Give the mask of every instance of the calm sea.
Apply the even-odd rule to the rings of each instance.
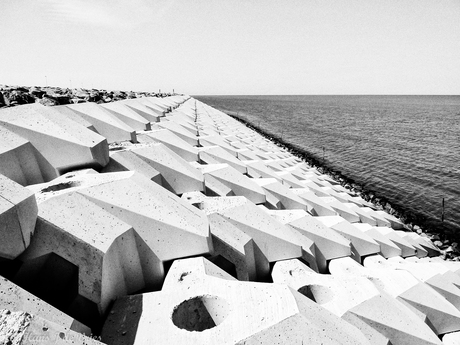
[[[439,232],[460,235],[460,96],[194,96],[200,100],[218,109],[238,112],[239,116],[267,132],[281,136],[283,140],[300,148],[322,160],[323,156],[326,164],[375,194],[388,200],[394,208],[402,210],[423,225]],[[443,223],[441,219],[443,197],[445,202]]]

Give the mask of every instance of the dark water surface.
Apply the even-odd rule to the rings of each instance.
[[[194,96],[198,99],[218,109],[237,112],[240,117],[268,132],[281,136],[284,141],[297,146],[322,160],[323,156],[326,164],[359,184],[369,191],[374,191],[377,195],[386,199],[396,208],[402,210],[418,223],[435,231],[460,235],[460,96]],[[442,203],[445,198],[445,221],[441,223]]]

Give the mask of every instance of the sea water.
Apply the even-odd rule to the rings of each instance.
[[[360,185],[367,190],[387,199],[395,208],[402,210],[433,231],[460,236],[460,96],[303,96],[194,96],[200,100],[218,109],[236,112],[238,116],[270,133],[275,134],[287,142],[301,148]]]

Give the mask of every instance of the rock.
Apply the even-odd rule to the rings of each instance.
[[[39,100],[39,103],[45,106],[54,106],[59,105],[59,103],[56,99],[49,97],[43,97],[43,98]]]
[[[439,247],[443,246],[443,243],[441,241],[437,240],[433,242],[435,246]]]

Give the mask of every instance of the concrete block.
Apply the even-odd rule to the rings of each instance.
[[[162,129],[158,130],[155,130],[138,136],[138,140],[141,141],[144,136],[147,136],[157,141],[162,143],[184,159],[186,161],[198,161],[199,157],[197,148],[192,146],[184,140],[174,133],[166,129]]]
[[[40,204],[39,216],[35,233],[30,245],[20,258],[22,262],[30,261],[49,254],[53,252],[79,268],[78,294],[96,304],[100,313],[104,313],[108,305],[117,297],[132,293],[146,287],[145,281],[150,277],[144,277],[141,262],[152,258],[141,251],[141,242],[132,227],[115,217],[80,194],[71,192],[54,197]]]
[[[59,324],[46,320],[39,316],[33,315],[23,311],[11,311],[7,309],[0,309],[0,343],[5,344],[33,345],[41,343],[61,345],[70,344],[82,344],[93,345],[102,344],[96,337],[86,336],[68,329]]]
[[[0,173],[14,181],[24,186],[29,184],[40,183],[57,177],[57,173],[53,167],[37,150],[29,141],[10,131],[0,125],[0,136],[2,139],[0,142]]]
[[[260,264],[258,254],[263,260],[264,256],[268,262],[273,262],[284,259],[302,257],[302,248],[297,237],[290,228],[277,221],[268,214],[243,197],[219,197],[215,198],[206,198],[202,203],[202,209],[207,215],[217,213],[253,239],[259,250],[256,250],[256,265]]]
[[[403,257],[408,257],[416,255],[416,248],[410,243],[396,233],[393,229],[385,227],[376,227],[375,230],[376,231],[380,233],[385,237],[387,238],[401,249],[402,254],[400,255]]]
[[[54,117],[49,119],[34,109],[34,107],[25,106],[17,107],[5,108],[0,111],[0,125],[29,141],[53,167],[58,175],[71,169],[93,166],[102,167],[108,163],[108,147],[106,139],[71,120],[63,117],[57,122]]]
[[[275,196],[280,202],[280,209],[296,209],[307,210],[307,205],[305,201],[301,198],[295,194],[288,188],[280,183],[274,178],[259,178],[253,180],[264,189],[266,194],[269,193]]]
[[[381,250],[379,244],[370,237],[356,228],[350,223],[346,221],[343,221],[330,227],[342,236],[347,239],[351,242],[352,257],[353,257],[359,262],[361,262],[362,258],[369,255],[379,253]]]
[[[367,279],[357,276],[346,277],[342,276],[321,275],[314,272],[297,260],[290,260],[276,263],[272,274],[274,282],[286,284],[302,293],[317,303],[353,325],[366,335],[372,344],[387,344],[389,339],[392,344],[417,344],[421,343],[432,344],[438,344],[439,340],[427,325],[407,308],[402,305],[385,293],[380,291]]]
[[[154,106],[147,106],[146,102],[144,104],[137,99],[126,99],[119,102],[125,105],[144,118],[151,122],[158,122],[161,120],[159,119],[163,117],[163,112],[158,108]]]
[[[131,171],[135,171],[143,175],[152,181],[159,185],[163,185],[163,179],[159,171],[158,171],[132,151],[115,151],[110,154],[110,160],[108,165],[102,169],[102,173],[110,172]]]
[[[102,332],[102,341],[112,343],[117,338],[117,344],[135,344],[155,342],[157,344],[205,344],[209,343],[220,344],[235,344],[239,343],[252,344],[260,343],[281,344],[317,343],[358,344],[369,344],[366,338],[355,328],[285,285],[242,282],[237,281],[202,258],[174,261],[161,292],[126,297],[116,302]],[[128,317],[132,320],[133,310],[137,314],[129,325],[136,324],[135,328],[126,329],[125,337],[109,337],[114,332],[125,332],[124,320]],[[334,325],[332,330],[326,325]]]
[[[222,256],[235,265],[238,280],[243,281],[253,281],[257,279],[256,262],[254,248],[254,242],[252,238],[221,216],[217,214],[212,214],[208,216],[210,224],[210,228],[213,240],[214,253]]]
[[[199,138],[199,142],[201,146],[219,146],[228,152],[235,157],[238,157],[238,149],[237,149],[233,147],[219,135],[211,135],[209,136],[200,136]]]
[[[332,275],[341,276],[359,275],[368,279],[373,282],[378,289],[385,292],[402,303],[420,317],[438,334],[442,334],[456,330],[460,326],[459,321],[459,311],[441,295],[431,288],[417,279],[410,272],[403,270],[398,270],[384,266],[368,268],[361,266],[350,258],[340,258],[330,261],[329,268]],[[371,260],[385,260],[375,255],[375,259],[367,258],[363,262],[368,266]]]
[[[143,147],[132,149],[132,152],[156,170],[160,172],[165,182],[163,186],[167,189],[176,194],[180,194],[191,191],[204,191],[204,179],[203,175],[199,170],[194,168],[187,162],[163,144],[159,143],[155,144],[146,145]]]
[[[130,141],[137,142],[135,129],[129,126],[125,123],[121,121],[109,111],[95,103],[88,102],[86,103],[81,103],[62,106],[70,109],[78,115],[93,124],[93,125],[100,134],[106,138],[108,142]]]
[[[53,322],[73,331],[85,334],[91,334],[91,329],[78,321],[42,300],[33,295],[7,279],[0,276],[0,310],[5,309],[14,312],[26,311],[49,321]]]
[[[189,145],[193,146],[197,146],[198,144],[199,138],[195,135],[190,132],[190,131],[179,124],[172,121],[164,121],[166,122],[161,122],[159,123],[159,127],[166,129],[172,132],[188,143]]]
[[[313,217],[307,214],[304,217],[296,219],[287,223],[291,227],[296,231],[306,236],[315,243],[315,253],[316,261],[319,272],[327,272],[327,264],[330,259],[351,255],[351,251],[350,242],[335,231],[327,227]]]
[[[119,104],[122,102],[113,102],[109,103],[100,104],[100,106],[121,121],[130,127],[137,131],[151,130],[151,120],[153,123],[156,118],[150,119],[147,118],[123,104]]]
[[[311,213],[316,216],[334,216],[338,214],[333,208],[322,200],[322,199],[306,188],[291,188],[292,192],[297,195],[301,198],[304,199],[307,205],[307,210]]]
[[[208,164],[212,164],[225,163],[232,167],[236,170],[242,174],[247,174],[247,168],[245,164],[222,148],[218,146],[205,146],[199,150],[199,159],[204,162]]]
[[[260,204],[265,202],[266,198],[264,190],[251,179],[236,170],[227,164],[210,164],[202,167],[202,172],[206,183],[209,176],[211,176],[229,188],[238,196],[244,196],[255,204]]]
[[[136,109],[136,110],[132,107],[130,107],[125,103],[119,101],[115,102],[106,103],[102,105],[104,108],[121,115],[127,118],[139,119],[140,121],[144,120],[150,123],[154,123],[159,121],[158,115],[151,115],[151,112],[143,112],[142,110]]]
[[[320,197],[320,199],[334,210],[342,217],[346,220],[351,223],[356,223],[361,221],[360,216],[355,212],[349,208],[343,203],[339,201],[334,197],[330,196],[331,197]]]
[[[14,259],[24,251],[29,245],[34,232],[38,211],[35,196],[32,192],[6,177],[0,174],[0,239],[0,257],[8,259]]]
[[[242,161],[246,164],[247,169],[247,173],[249,177],[256,178],[274,178],[278,181],[281,182],[283,181],[280,177],[275,174],[273,170],[267,167],[262,161],[258,160],[252,160],[252,157],[251,160],[247,159]],[[241,152],[238,152],[238,157],[241,161]],[[249,158],[253,156],[249,156],[246,154],[242,155],[246,158]]]

